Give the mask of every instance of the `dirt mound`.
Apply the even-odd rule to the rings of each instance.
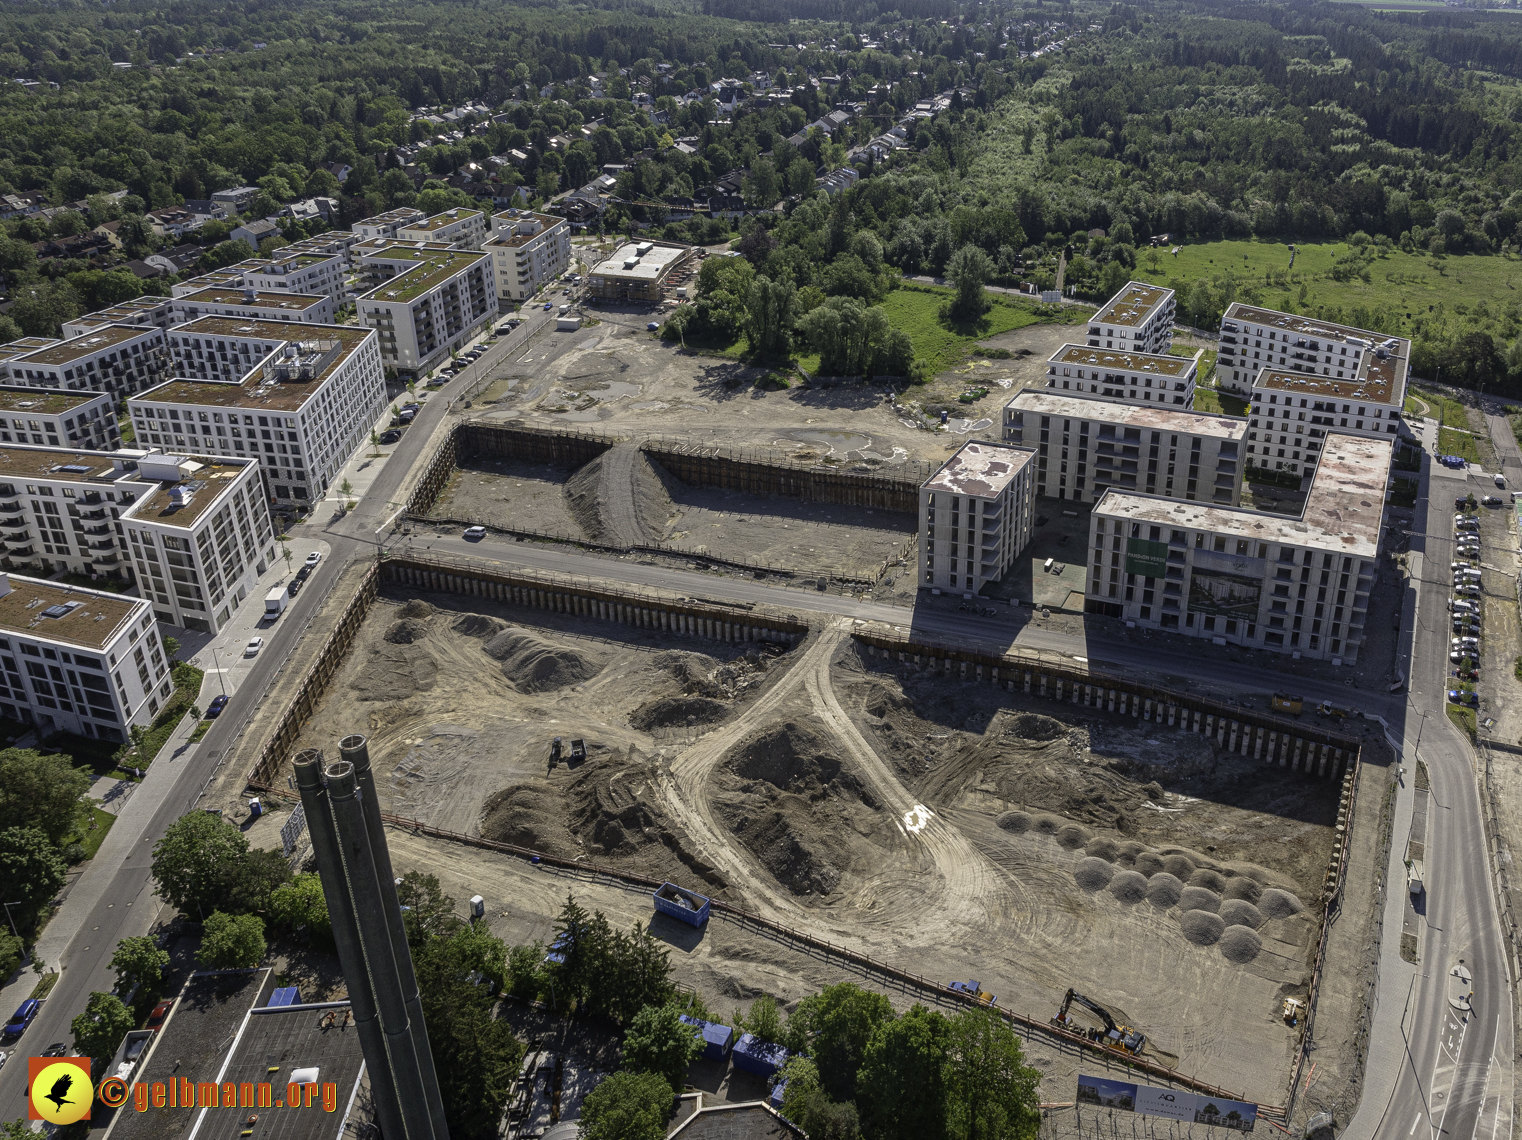
[[[1219,910],[1221,903],[1220,896],[1206,888],[1194,885],[1186,885],[1181,893],[1178,906],[1185,911],[1201,910],[1214,913]]]
[[[1039,833],[1047,835],[1055,835],[1066,825],[1066,821],[1059,817],[1047,814],[1041,814],[1034,817],[1034,829]]]
[[[1086,855],[1112,863],[1116,862],[1120,854],[1120,847],[1114,840],[1104,837],[1096,837],[1088,842],[1085,846]]]
[[[1000,828],[1015,834],[1023,834],[1031,830],[1033,823],[1032,817],[1027,813],[1019,811],[1008,811],[999,815],[994,822]]]
[[[1234,925],[1227,928],[1220,937],[1220,949],[1223,956],[1233,963],[1244,964],[1256,958],[1262,947],[1261,937],[1253,930],[1241,925]]]
[[[1161,872],[1148,879],[1147,897],[1154,905],[1168,910],[1179,902],[1184,888],[1182,883],[1174,876],[1165,872]]]
[[[1166,873],[1163,859],[1154,851],[1144,851],[1135,857],[1134,867],[1138,872],[1150,878],[1160,874]]]
[[[727,768],[743,780],[764,782],[776,789],[813,799],[821,798],[830,784],[840,778],[854,792],[859,792],[857,781],[842,770],[840,761],[828,752],[823,738],[800,723],[789,722],[766,731],[735,747],[727,759]]]
[[[1256,906],[1266,919],[1279,919],[1291,917],[1305,909],[1303,903],[1291,893],[1275,888],[1270,888],[1263,891]]]
[[[656,728],[675,727],[699,724],[713,724],[723,721],[730,711],[730,705],[725,702],[704,697],[676,697],[647,702],[632,712],[629,717],[631,727],[646,731]]]
[[[1206,911],[1196,910],[1188,910],[1183,913],[1180,919],[1180,926],[1186,939],[1197,945],[1206,946],[1214,944],[1220,939],[1225,928],[1225,922],[1217,915]]]
[[[680,685],[685,695],[717,698],[722,695],[722,690],[710,677],[719,667],[719,662],[711,657],[697,653],[673,650],[656,654],[652,660],[653,665],[665,673]]]
[[[409,645],[425,638],[430,629],[430,623],[425,620],[404,618],[392,624],[383,635],[386,642],[402,645]]]
[[[390,701],[403,699],[434,688],[439,668],[436,659],[419,645],[396,645],[383,641],[372,650],[350,683],[350,689],[359,701]]]
[[[1023,713],[1013,718],[1007,729],[1008,733],[1027,740],[1040,741],[1051,741],[1065,736],[1068,730],[1062,722],[1050,717],[1034,713]]]
[[[507,628],[507,623],[503,620],[480,614],[463,614],[450,625],[452,631],[467,636],[487,639]]]
[[[1166,872],[1176,877],[1182,882],[1188,882],[1196,870],[1194,862],[1186,856],[1177,853],[1163,856],[1163,865]]]
[[[1244,876],[1234,876],[1227,879],[1224,889],[1220,892],[1224,898],[1244,901],[1250,904],[1255,904],[1261,896],[1263,888],[1258,882]]]
[[[488,655],[501,662],[503,675],[522,692],[534,693],[558,689],[589,680],[601,670],[603,663],[591,655],[574,648],[543,639],[525,630],[509,627],[492,638],[483,647]]]
[[[1146,878],[1135,871],[1124,870],[1116,873],[1108,886],[1111,892],[1122,903],[1138,903],[1147,896],[1148,883]]]
[[[434,615],[437,611],[432,605],[420,599],[411,599],[402,606],[399,612],[400,617],[406,619],[425,619]]]
[[[1228,899],[1221,904],[1219,913],[1228,926],[1243,926],[1255,929],[1262,923],[1262,917],[1257,908],[1250,903],[1240,899]]]
[[[837,865],[836,854],[816,830],[803,825],[785,808],[766,810],[744,802],[719,803],[719,814],[745,845],[776,879],[793,893],[827,895],[835,890],[841,879],[842,869]]]
[[[1070,850],[1075,850],[1083,846],[1090,838],[1090,834],[1086,829],[1074,824],[1069,824],[1056,831],[1055,837],[1059,845]]]
[[[516,845],[555,855],[573,855],[579,853],[565,822],[565,808],[560,796],[553,788],[533,785],[520,785],[504,789],[490,798],[482,810],[481,835],[493,841]]]
[[[1097,891],[1110,884],[1115,872],[1111,864],[1100,858],[1089,857],[1079,860],[1074,870],[1074,877],[1080,887],[1090,891]]]
[[[1189,885],[1204,888],[1218,894],[1224,891],[1226,884],[1226,877],[1215,871],[1207,868],[1199,868],[1187,880]]]

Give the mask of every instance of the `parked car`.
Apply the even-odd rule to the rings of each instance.
[[[442,388],[448,381],[451,377],[439,377],[426,382],[425,387],[432,389]]]
[[[486,528],[483,526],[473,526],[466,529],[463,533],[462,537],[468,540],[474,541],[478,541],[484,538],[486,533]]]
[[[391,429],[380,434],[378,438],[381,444],[396,444],[401,438],[402,434],[399,430]]]
[[[145,1025],[146,1029],[157,1031],[162,1028],[167,1014],[174,1004],[174,999],[167,999],[156,1004],[149,1016]]]
[[[1449,689],[1448,694],[1448,701],[1462,706],[1475,707],[1479,706],[1476,693],[1461,690]]]
[[[322,556],[321,552],[313,551],[308,555],[304,561],[304,567],[308,568],[312,568],[317,566],[321,560]]]
[[[543,311],[550,311],[554,308],[553,302],[546,302],[543,306]]]
[[[209,704],[205,714],[205,719],[214,719],[218,717],[226,707],[229,699],[227,695],[223,694],[218,694]]]
[[[261,637],[254,637],[246,645],[244,652],[244,657],[254,657],[260,652],[265,640]]]
[[[660,323],[652,321],[647,323],[647,331],[654,332],[658,331],[660,327]]]
[[[1494,476],[1494,482],[1496,487],[1503,489],[1506,487],[1506,484],[1504,475],[1499,473]]]
[[[21,1036],[30,1025],[40,1010],[41,1004],[39,1000],[30,998],[23,1001],[0,1033],[0,1037],[13,1038]]]

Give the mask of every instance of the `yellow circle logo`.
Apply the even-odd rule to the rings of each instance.
[[[87,1060],[61,1059],[41,1068],[33,1078],[30,1093],[31,1106],[35,1113],[35,1117],[59,1126],[75,1123],[89,1115],[94,1095]]]

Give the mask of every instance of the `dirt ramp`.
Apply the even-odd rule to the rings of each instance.
[[[590,680],[603,668],[604,662],[591,654],[519,628],[508,627],[488,640],[483,647],[488,656],[502,663],[502,673],[520,692],[535,693],[555,690]]]

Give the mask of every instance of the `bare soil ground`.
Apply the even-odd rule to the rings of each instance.
[[[349,731],[369,734],[388,811],[566,856],[689,883],[898,966],[947,980],[972,976],[1020,1011],[1047,1019],[1069,985],[1093,996],[1153,1038],[1155,1058],[1267,1102],[1281,1102],[1294,1036],[1276,1017],[1283,996],[1304,991],[1317,920],[1315,901],[1331,841],[1336,789],[1220,752],[1208,740],[993,688],[869,670],[841,628],[822,629],[785,657],[768,661],[725,647],[645,633],[611,641],[608,626],[456,596],[393,593],[379,601],[299,745],[327,748]],[[767,991],[795,999],[840,973],[799,967],[759,935],[724,944],[711,932],[668,931],[684,948],[680,975],[715,999]],[[546,937],[568,884],[526,891],[511,862],[463,847],[394,838],[394,858],[407,869],[459,867],[458,888],[504,901],[514,941]],[[548,768],[549,736],[585,738],[586,763]],[[649,919],[642,898],[609,916]]]
[[[572,510],[566,494],[566,483],[572,472],[550,465],[467,457],[462,461],[434,509],[434,514],[443,517],[462,518],[577,538],[587,537]]]
[[[938,374],[931,383],[906,393],[906,399],[926,409],[948,408],[950,416],[969,420],[992,418],[991,437],[998,438],[1001,408],[1023,388],[1045,388],[1047,359],[1063,345],[1069,343],[1084,343],[1085,325],[1038,324],[992,336],[979,342],[982,348],[1011,352],[1010,358],[971,358],[965,364]],[[962,404],[957,397],[971,387],[988,387],[989,394],[970,404]]]

